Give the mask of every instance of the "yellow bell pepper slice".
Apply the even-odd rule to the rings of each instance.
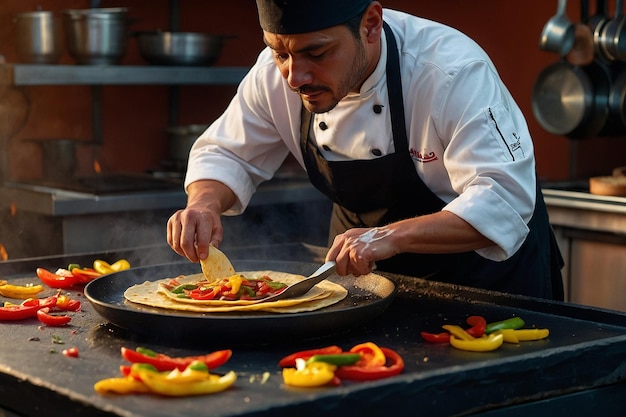
[[[313,387],[326,385],[333,380],[335,376],[334,372],[337,367],[333,365],[323,362],[309,362],[304,367],[296,368],[284,368],[282,373],[284,383],[287,385],[297,387]]]
[[[121,271],[123,270],[130,269],[130,263],[125,259],[121,259],[112,264],[110,264],[103,260],[95,260],[93,264],[93,268],[98,272],[102,274],[108,274]]]
[[[35,297],[45,289],[42,285],[24,285],[26,286],[8,284],[4,283],[6,284],[0,285],[0,294],[6,297],[13,298],[22,299],[26,299]]]
[[[475,338],[472,340],[465,340],[457,338],[454,334],[451,334],[450,339],[450,344],[454,347],[460,350],[479,352],[484,352],[496,350],[503,344],[504,338],[502,334],[491,334],[487,337]]]
[[[165,378],[168,380],[174,381],[178,383],[181,382],[187,383],[188,382],[196,382],[204,380],[208,378],[209,369],[203,362],[199,361],[194,361],[182,371],[176,368],[168,373]],[[199,366],[200,364],[203,365],[203,370],[198,370],[194,369],[193,370],[194,366]]]
[[[461,327],[457,325],[443,325],[442,328],[446,330],[452,335],[453,335],[458,339],[467,341],[471,341],[476,339],[468,333]]]
[[[517,344],[521,341],[534,341],[544,339],[549,336],[549,329],[500,329],[502,330],[495,331],[494,334],[503,334],[504,342]]]
[[[105,261],[101,260],[95,260],[93,264],[94,269],[98,272],[104,275],[109,274],[115,272],[109,263]]]
[[[243,282],[242,276],[240,275],[232,275],[232,276],[228,278],[228,282],[227,286],[231,288],[230,293],[234,295],[238,293],[240,289]]]
[[[160,373],[142,369],[138,372],[142,382],[153,392],[161,395],[177,397],[185,396],[209,394],[224,391],[234,384],[237,378],[236,374],[233,370],[228,372],[222,376],[207,373],[203,380],[183,382],[176,379],[168,378]]]
[[[122,394],[143,393],[150,393],[150,388],[142,382],[130,377],[119,378],[109,378],[98,381],[94,385],[94,390],[99,393],[103,394],[108,393]]]
[[[110,265],[110,266],[113,271],[118,272],[124,270],[130,269],[130,263],[125,259],[121,259]]]

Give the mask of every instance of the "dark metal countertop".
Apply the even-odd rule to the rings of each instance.
[[[0,407],[25,415],[154,416],[192,416],[197,415],[234,416],[388,415],[393,408],[393,415],[463,415],[492,412],[538,401],[549,401],[605,388],[622,393],[626,374],[626,314],[605,310],[483,291],[388,274],[383,274],[396,281],[399,291],[393,303],[380,317],[344,333],[317,339],[275,343],[232,345],[217,333],[210,343],[192,345],[185,341],[134,335],[110,325],[97,315],[79,290],[70,293],[83,301],[83,310],[76,314],[68,328],[41,328],[36,320],[1,324],[3,347],[0,351]],[[124,363],[119,353],[122,346],[132,348],[143,346],[174,356],[200,354],[212,350],[233,348],[233,358],[217,371],[236,370],[239,379],[233,388],[218,394],[191,398],[175,399],[147,395],[103,396],[93,391],[93,384],[100,379],[119,375],[118,367]],[[300,390],[283,387],[278,361],[281,357],[298,350],[337,344],[347,349],[366,340],[394,349],[403,356],[407,366],[404,373],[389,379],[366,383],[345,383],[340,387]],[[490,322],[518,314],[529,326],[546,327],[551,331],[549,340],[504,346],[495,352],[485,353],[462,352],[451,347],[424,343],[419,336],[420,330],[435,331],[444,323],[463,323],[468,315],[484,315]],[[34,266],[52,267],[50,263],[68,260],[53,258],[0,264],[0,277],[17,283],[33,282]],[[290,252],[282,249],[286,263],[316,258],[307,248]],[[278,247],[254,252],[256,258],[275,259]],[[75,346],[80,350],[79,358],[68,358],[61,354],[62,349]],[[249,248],[228,252],[233,260],[251,253]],[[53,335],[65,341],[63,345],[53,343]],[[262,382],[264,372],[271,374],[269,380]],[[109,259],[124,254],[115,252]],[[81,255],[73,260],[81,262]]]
[[[0,194],[4,197],[0,202],[0,207],[7,206],[12,203],[20,210],[51,216],[67,216],[106,213],[115,213],[142,210],[177,209],[186,205],[186,195],[182,187],[158,189],[97,195],[90,193],[73,191],[34,184],[13,182],[0,185]],[[261,184],[250,202],[250,206],[270,205],[286,203],[318,201],[325,197],[306,180],[296,178],[294,179],[276,179]]]

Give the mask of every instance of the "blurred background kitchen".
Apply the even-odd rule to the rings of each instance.
[[[0,261],[57,255],[165,245],[165,224],[170,214],[185,204],[182,182],[188,149],[196,134],[219,115],[231,99],[237,84],[264,45],[253,0],[206,1],[200,0],[3,0],[0,6],[0,122]],[[626,311],[626,199],[622,180],[603,181],[610,189],[589,193],[590,177],[621,177],[626,160],[626,131],[624,70],[626,33],[620,42],[600,48],[589,27],[601,23],[616,31],[604,37],[618,39],[623,26],[622,1],[492,0],[382,0],[383,5],[440,21],[464,31],[487,51],[527,118],[535,144],[538,172],[558,239],[566,260],[565,275],[568,301]],[[293,242],[325,246],[330,204],[309,185],[302,170],[288,159],[275,180],[265,184],[243,216],[226,219],[226,247]],[[166,31],[210,34],[209,59],[191,60],[154,54]],[[544,27],[557,12],[557,6],[562,5],[570,24],[566,27],[582,41],[564,51],[549,50],[553,45],[539,45]],[[45,16],[34,11],[45,11],[58,20],[60,33],[58,54],[36,55],[26,53]],[[80,50],[90,33],[115,45],[105,56]],[[83,9],[113,8],[108,15],[93,16]],[[120,38],[115,29],[121,20],[130,33]],[[583,39],[591,39],[591,59],[584,43]],[[549,39],[559,47],[569,41]],[[67,13],[70,8],[84,12]]]

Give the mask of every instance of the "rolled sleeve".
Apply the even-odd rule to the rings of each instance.
[[[495,245],[475,251],[480,255],[488,259],[496,261],[502,261],[507,259],[515,253],[522,245],[529,231],[527,224],[517,211],[512,207],[497,193],[487,187],[471,187],[461,195],[446,205],[443,209],[453,213],[466,221],[483,235],[495,243]]]

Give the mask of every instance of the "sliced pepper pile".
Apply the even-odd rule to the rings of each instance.
[[[129,261],[122,259],[111,265],[102,260],[96,260],[93,264],[93,268],[83,267],[77,264],[69,264],[67,268],[60,268],[54,273],[44,268],[37,268],[36,272],[39,279],[48,286],[54,288],[68,288],[77,285],[86,284],[94,279],[104,275],[125,270],[130,268]]]
[[[331,346],[315,349],[302,351],[286,356],[279,361],[279,365],[283,368],[283,380],[286,385],[298,387],[315,387],[328,385],[332,386],[341,384],[341,380],[368,381],[391,377],[402,372],[404,368],[404,362],[401,356],[391,349],[379,346],[372,342],[366,342],[353,347],[348,351],[344,351],[338,346]]]
[[[95,383],[94,387],[95,391],[102,394],[107,393],[125,394],[142,393],[152,393],[160,395],[177,397],[210,394],[226,390],[235,383],[237,377],[235,371],[230,371],[222,376],[210,373],[209,368],[202,361],[194,361],[182,371],[176,369],[169,371],[160,372],[153,365],[142,363],[131,364],[128,376],[104,379]]]
[[[170,280],[165,286],[170,292],[181,298],[188,298],[198,300],[258,300],[277,294],[284,290],[288,286],[284,283],[274,281],[268,276],[263,276],[259,278],[247,278],[240,274],[236,274],[231,276],[213,281],[208,281],[192,284],[182,284],[176,279]]]
[[[123,358],[131,362],[130,366],[121,366],[122,377],[102,379],[94,384],[95,392],[102,393],[130,394],[137,393],[153,393],[158,395],[179,397],[214,393],[226,390],[235,383],[237,376],[234,371],[230,371],[223,375],[212,374],[211,370],[222,365],[228,361],[232,354],[231,350],[215,351],[203,356],[172,357],[139,347],[135,350],[122,347],[121,352]]]
[[[36,317],[39,321],[48,326],[61,326],[71,322],[71,316],[64,314],[54,314],[58,311],[80,311],[80,301],[72,299],[65,295],[59,294],[45,298],[29,298],[18,304],[7,302],[0,308],[0,321],[12,321],[23,320]]]
[[[469,351],[480,352],[492,351],[498,349],[504,342],[509,343],[518,343],[521,341],[529,341],[545,339],[549,336],[549,329],[522,329],[525,325],[524,320],[519,317],[513,317],[505,320],[489,323],[481,316],[469,316],[466,321],[471,327],[467,329],[457,325],[442,325],[443,329],[447,332],[437,333],[421,332],[421,335],[424,340],[431,343],[448,343],[457,349]]]

